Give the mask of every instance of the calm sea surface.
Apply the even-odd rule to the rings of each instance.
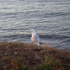
[[[63,49],[65,49],[70,50],[70,0],[0,0],[0,42],[13,42],[17,40],[19,42],[31,43],[30,36],[31,38],[31,34],[28,33],[30,29],[34,28],[35,29],[37,34],[40,36],[41,40],[41,42],[46,43],[47,43],[52,46],[56,48]]]

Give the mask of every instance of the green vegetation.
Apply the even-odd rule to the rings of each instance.
[[[41,46],[39,46],[31,44],[19,43],[15,42],[11,43],[13,42],[1,42],[0,45],[0,70],[70,70],[70,51],[62,50],[55,49],[46,44],[47,45]]]

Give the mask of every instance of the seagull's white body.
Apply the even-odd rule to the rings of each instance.
[[[36,34],[34,29],[32,29],[30,30],[32,34],[31,39],[31,41],[35,44],[40,45],[40,39],[38,35]]]

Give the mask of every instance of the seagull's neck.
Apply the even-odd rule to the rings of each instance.
[[[36,35],[36,33],[34,32],[32,32],[32,36]]]

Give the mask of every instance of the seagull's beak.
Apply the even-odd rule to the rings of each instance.
[[[31,33],[31,31],[28,32]]]

